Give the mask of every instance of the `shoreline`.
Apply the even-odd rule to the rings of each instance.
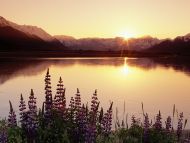
[[[75,58],[82,57],[86,58],[95,57],[120,57],[139,58],[177,58],[188,58],[190,57],[187,53],[187,55],[184,54],[182,55],[177,54],[159,53],[149,53],[134,51],[133,52],[129,51],[122,51],[124,52],[118,51],[108,51],[110,52],[104,51],[17,51],[12,51],[10,52],[6,51],[2,52],[1,50],[0,54],[0,58]]]

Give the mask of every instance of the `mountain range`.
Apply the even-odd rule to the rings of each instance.
[[[15,29],[23,32],[29,35],[37,36],[38,37],[45,41],[53,41],[56,39],[54,38],[49,34],[42,29],[37,27],[37,26],[21,25],[19,25],[15,23],[9,21],[2,17],[0,17],[0,26],[3,27],[11,27]]]
[[[160,43],[160,40],[156,38],[153,38],[149,36],[138,38],[131,38],[127,40],[122,37],[110,38],[87,38],[75,39],[74,37],[59,35],[57,36],[53,36],[60,41],[60,42],[66,44],[64,45],[70,48],[68,49],[77,50],[83,50],[102,51],[118,51],[123,50],[140,51],[149,48],[154,45]]]
[[[171,39],[167,39],[163,41],[158,44],[156,44],[149,48],[143,51],[144,52],[148,54],[154,55],[158,54],[156,55],[168,55],[185,56],[189,56],[190,54],[190,34],[188,34],[184,36],[179,36],[172,40]]]
[[[50,35],[42,29],[35,26],[21,25],[11,22],[2,17],[0,17],[0,50],[3,51],[18,51],[16,50],[23,51],[41,51],[56,50],[61,50],[65,48],[65,46],[52,36]]]
[[[149,36],[146,36],[138,38],[131,38],[126,40],[122,37],[108,38],[83,38],[77,39],[73,37],[69,36],[61,35],[57,35],[53,36],[49,34],[43,29],[36,26],[24,25],[20,25],[10,21],[0,16],[0,52],[13,52],[42,51],[50,52],[52,51],[56,52],[57,51],[86,51],[102,51],[106,52],[127,51],[131,51],[140,53],[145,54],[173,54],[182,55],[190,53],[190,34],[183,36],[179,36],[174,39],[160,39]]]

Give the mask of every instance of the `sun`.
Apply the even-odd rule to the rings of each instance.
[[[133,32],[128,31],[124,31],[120,33],[120,36],[126,39],[133,38],[136,36]]]

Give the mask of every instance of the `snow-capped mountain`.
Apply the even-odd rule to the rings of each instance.
[[[11,27],[22,32],[32,36],[36,36],[45,41],[51,42],[52,41],[56,40],[56,39],[42,29],[36,26],[24,25],[19,25],[13,22],[9,21],[4,18],[0,16],[0,27]]]
[[[59,36],[55,36],[56,39],[63,43],[68,47],[73,50],[90,50],[105,51],[109,50],[113,51],[122,50],[133,50],[140,51],[149,48],[154,45],[158,44],[160,41],[159,39],[148,36],[139,38],[132,38],[127,40],[121,37],[111,38],[88,38],[74,39],[76,38],[69,36],[65,36],[61,35]]]

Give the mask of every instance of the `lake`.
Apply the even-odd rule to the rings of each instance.
[[[68,104],[71,96],[75,96],[76,90],[78,87],[81,94],[82,102],[90,104],[91,97],[95,89],[97,88],[100,105],[106,109],[109,107],[111,101],[114,101],[114,117],[116,108],[117,106],[119,113],[119,117],[122,121],[124,112],[124,102],[125,104],[125,109],[129,119],[134,115],[142,119],[141,101],[143,102],[145,111],[151,116],[152,120],[156,114],[160,109],[164,120],[168,115],[172,116],[173,104],[175,104],[178,112],[184,112],[184,117],[190,119],[190,67],[189,62],[185,62],[177,59],[163,59],[131,58],[54,58],[32,59],[17,59],[12,58],[8,59],[0,59],[0,117],[7,117],[9,110],[9,106],[8,101],[11,100],[17,115],[19,114],[18,107],[19,106],[20,94],[22,93],[25,100],[27,101],[31,88],[34,89],[34,93],[37,98],[37,104],[40,109],[45,98],[44,92],[44,79],[47,69],[49,68],[51,76],[53,96],[55,94],[56,86],[60,76],[62,77],[66,91],[67,104]],[[190,128],[190,122],[187,127]]]

